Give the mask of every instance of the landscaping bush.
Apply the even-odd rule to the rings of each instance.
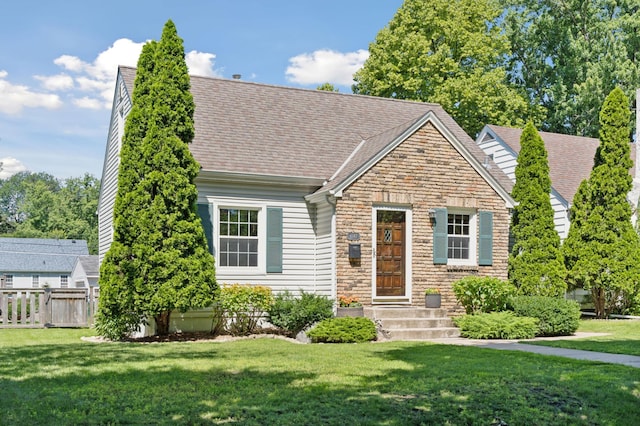
[[[509,311],[499,312],[472,314],[464,315],[453,319],[454,323],[459,327],[462,337],[477,339],[526,339],[535,337],[538,327],[538,319],[529,317],[520,317]]]
[[[221,316],[225,331],[234,336],[240,336],[252,334],[257,330],[258,323],[273,302],[273,296],[270,288],[263,286],[232,284],[234,285],[225,285],[221,288],[217,298],[217,303],[214,309],[214,316]],[[220,310],[215,313],[215,309]]]
[[[337,318],[324,319],[306,334],[311,339],[313,343],[360,343],[375,340],[377,333],[375,324],[370,319],[363,317],[341,317]]]
[[[299,296],[295,296],[288,291],[275,295],[274,302],[267,310],[268,319],[271,324],[283,330],[293,337],[306,328],[315,323],[333,316],[333,301],[325,296],[308,293],[301,291]]]
[[[492,277],[467,276],[453,283],[453,291],[456,298],[460,304],[464,307],[467,314],[486,312],[502,311],[506,309],[509,298],[515,294],[515,287],[508,282]]]
[[[536,334],[538,336],[561,336],[573,334],[578,328],[581,315],[579,304],[574,301],[556,297],[536,296],[517,296],[510,299],[509,303],[509,307],[516,315],[520,316],[533,317],[539,319],[539,328]]]

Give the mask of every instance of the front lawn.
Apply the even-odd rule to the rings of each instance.
[[[640,356],[640,320],[604,320],[588,319],[586,320],[581,320],[580,326],[577,331],[582,332],[609,333],[607,335],[601,336],[588,337],[583,339],[576,339],[545,341],[526,342],[532,344],[572,349],[576,349],[619,354],[623,354]]]
[[[377,424],[394,425],[432,424],[445,425],[538,424],[635,425],[640,417],[640,369],[515,352],[414,342],[306,345],[275,339],[256,339],[222,343],[87,343],[79,339],[90,330],[0,330],[0,424],[179,424],[306,425],[324,424],[343,425]]]

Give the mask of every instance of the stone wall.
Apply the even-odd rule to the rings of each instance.
[[[372,284],[374,267],[372,233],[372,210],[374,206],[399,206],[411,208],[412,214],[412,266],[411,299],[414,306],[424,305],[424,289],[437,287],[441,290],[443,307],[451,312],[460,312],[452,292],[452,282],[468,275],[494,276],[503,279],[507,279],[509,213],[504,200],[441,134],[431,123],[427,124],[402,143],[346,189],[337,201],[336,213],[337,227],[337,295],[356,295],[365,305],[372,304]],[[493,212],[493,262],[492,266],[458,267],[433,264],[433,230],[428,209],[462,207]],[[360,262],[350,262],[348,255],[349,242],[346,235],[351,232],[359,233],[362,253]]]

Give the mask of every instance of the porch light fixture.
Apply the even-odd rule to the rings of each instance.
[[[436,219],[436,213],[435,209],[429,209],[427,210],[431,224],[434,224]]]

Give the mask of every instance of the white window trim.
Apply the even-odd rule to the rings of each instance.
[[[477,231],[478,233],[478,215],[476,209],[447,208],[447,215],[452,214],[456,214],[469,215],[469,259],[452,259],[448,257],[448,241],[449,235],[447,231],[447,265],[474,266],[478,265],[477,253],[478,239]],[[447,218],[447,229],[448,227],[448,216]]]
[[[214,252],[216,263],[216,271],[221,274],[236,275],[262,275],[266,274],[266,241],[267,237],[266,230],[266,215],[267,205],[263,203],[256,203],[243,201],[239,203],[228,202],[218,203],[213,203],[213,236]],[[243,267],[221,266],[220,261],[220,234],[219,230],[220,224],[220,209],[258,210],[258,267]]]
[[[32,286],[33,288],[37,288],[40,287],[40,281],[39,283],[40,276],[38,275],[32,275]]]
[[[397,211],[405,212],[405,296],[384,296],[385,301],[395,299],[404,300],[408,299],[410,304],[412,297],[412,209],[406,206],[382,205],[374,205],[372,209],[372,222],[371,243],[373,248],[372,253],[372,293],[374,301],[378,297],[376,293],[377,287],[376,283],[377,273],[376,266],[377,244],[376,238],[377,214],[378,210]]]
[[[60,288],[69,288],[69,276],[67,275],[60,275]],[[66,279],[66,284],[63,283],[63,278]]]

